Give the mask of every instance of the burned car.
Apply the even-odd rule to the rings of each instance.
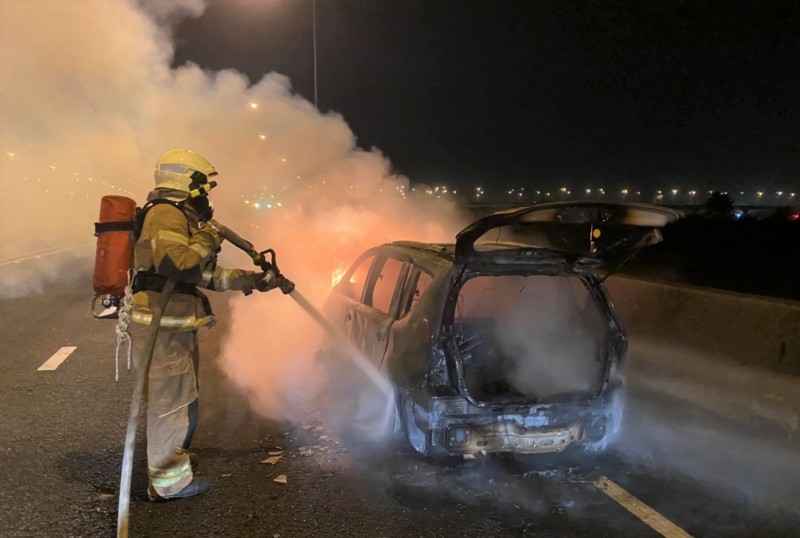
[[[661,241],[660,228],[680,217],[680,213],[660,206],[584,202],[539,204],[500,212],[480,218],[458,234],[454,245],[399,241],[369,249],[356,260],[332,290],[324,307],[324,316],[393,384],[396,425],[414,449],[425,455],[463,455],[508,452],[527,454],[559,452],[573,446],[601,450],[619,430],[622,405],[622,370],[628,342],[602,280],[641,248]],[[325,339],[321,355],[336,355],[334,338]]]

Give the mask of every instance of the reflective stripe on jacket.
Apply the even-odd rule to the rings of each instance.
[[[134,247],[134,266],[138,271],[147,270],[153,271],[164,277],[216,291],[241,290],[244,286],[251,285],[253,272],[237,269],[224,269],[216,266],[215,238],[210,231],[202,229],[196,212],[188,203],[179,208],[171,204],[161,203],[150,208],[144,220],[141,234]],[[179,293],[173,294],[163,315],[160,325],[163,330],[186,331],[213,324],[215,319],[204,295],[198,290],[195,294]],[[142,291],[134,295],[132,319],[135,323],[147,325],[151,323],[154,306],[159,302],[160,292]],[[161,198],[179,202],[187,199],[187,194],[180,191],[158,189],[148,194],[148,201]]]

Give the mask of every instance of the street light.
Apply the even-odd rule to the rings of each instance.
[[[316,20],[316,0],[312,0],[312,25],[313,47],[313,75],[314,97],[315,108],[318,108],[318,96],[317,73],[317,43]]]

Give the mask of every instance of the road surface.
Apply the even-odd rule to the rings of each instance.
[[[192,449],[200,456],[200,471],[212,479],[212,490],[197,498],[166,503],[147,502],[143,434],[140,428],[135,455],[131,512],[131,536],[255,536],[278,537],[333,536],[395,537],[532,536],[614,537],[683,536],[799,536],[800,449],[796,440],[764,426],[747,424],[686,399],[673,390],[657,390],[661,381],[637,366],[636,354],[648,351],[633,344],[625,426],[613,452],[590,461],[573,458],[521,461],[504,458],[427,462],[397,444],[370,451],[352,444],[313,412],[300,423],[276,422],[258,416],[222,373],[214,359],[226,330],[224,318],[214,330],[201,332],[202,349],[200,422]],[[133,376],[123,374],[117,387],[114,382],[114,321],[94,321],[88,313],[89,283],[80,281],[77,286],[49,287],[42,293],[15,299],[0,299],[0,428],[0,464],[0,536],[113,536],[116,528],[119,475]],[[275,451],[283,457],[275,464],[262,463]],[[217,297],[216,308],[224,313],[225,303]],[[285,474],[286,484],[274,479]]]

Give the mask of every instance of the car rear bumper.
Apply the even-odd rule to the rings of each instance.
[[[592,405],[587,402],[519,407],[490,407],[482,408],[472,405],[461,399],[436,399],[431,400],[432,407],[429,419],[431,448],[435,452],[445,452],[451,455],[482,454],[508,452],[527,454],[558,453],[573,445],[598,442],[604,439],[613,428],[615,410],[603,405]]]
[[[517,427],[515,423],[501,422],[485,425],[454,424],[447,427],[444,432],[444,444],[447,451],[452,454],[462,454],[508,452],[527,454],[559,452],[571,445],[584,439],[584,428],[581,421],[563,428],[535,428],[531,430]]]

